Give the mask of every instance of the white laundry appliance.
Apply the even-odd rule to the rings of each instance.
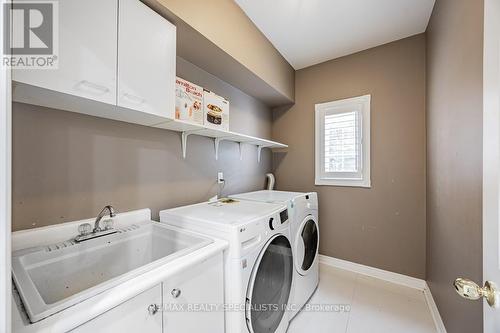
[[[213,203],[204,203],[160,211],[160,222],[173,225],[207,235],[227,240],[230,245],[224,256],[225,300],[226,332],[237,333],[285,333],[289,324],[288,306],[293,288],[293,271],[292,242],[290,238],[288,210],[286,205],[234,200],[223,200]]]
[[[310,298],[318,286],[319,280],[319,260],[318,256],[319,240],[318,211],[318,200],[316,192],[307,193],[266,190],[232,195],[229,197],[241,200],[247,200],[257,202],[278,203],[287,205],[290,217],[290,229],[292,241],[292,250],[294,258],[294,288],[290,311],[290,317],[292,318],[300,311]]]

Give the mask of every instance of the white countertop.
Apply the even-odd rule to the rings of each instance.
[[[214,239],[214,242],[193,252],[171,261],[162,266],[153,269],[81,302],[64,310],[33,324],[29,323],[26,315],[19,307],[14,296],[12,298],[12,330],[16,333],[48,332],[52,333],[61,332],[66,332],[96,317],[173,276],[180,272],[201,262],[225,250],[229,244],[222,240]],[[41,246],[55,242],[61,239],[69,239],[68,235],[76,236],[75,229],[79,224],[92,222],[94,220],[86,220],[66,223],[59,225],[17,232],[13,233],[13,249],[18,250],[28,247]],[[113,220],[116,225],[123,226],[132,222],[137,224],[138,220],[150,222],[150,211],[147,209],[117,215]]]

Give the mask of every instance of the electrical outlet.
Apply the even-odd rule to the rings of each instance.
[[[225,180],[224,181],[224,177],[223,172],[218,172],[217,180],[218,184],[223,184]]]

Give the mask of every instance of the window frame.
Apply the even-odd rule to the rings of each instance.
[[[339,100],[330,102],[315,104],[315,185],[355,187],[371,188],[370,138],[371,94],[362,96]],[[325,159],[324,144],[324,135],[325,117],[327,114],[338,114],[351,112],[359,110],[359,115],[361,124],[360,127],[361,133],[358,133],[360,141],[361,150],[359,154],[360,162],[360,170],[357,174],[347,172],[342,176],[342,172],[332,173],[326,173],[324,170]]]

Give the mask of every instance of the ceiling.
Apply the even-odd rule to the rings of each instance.
[[[235,0],[247,15],[295,69],[299,69],[407,37],[424,32],[428,24],[435,0],[272,0]]]

